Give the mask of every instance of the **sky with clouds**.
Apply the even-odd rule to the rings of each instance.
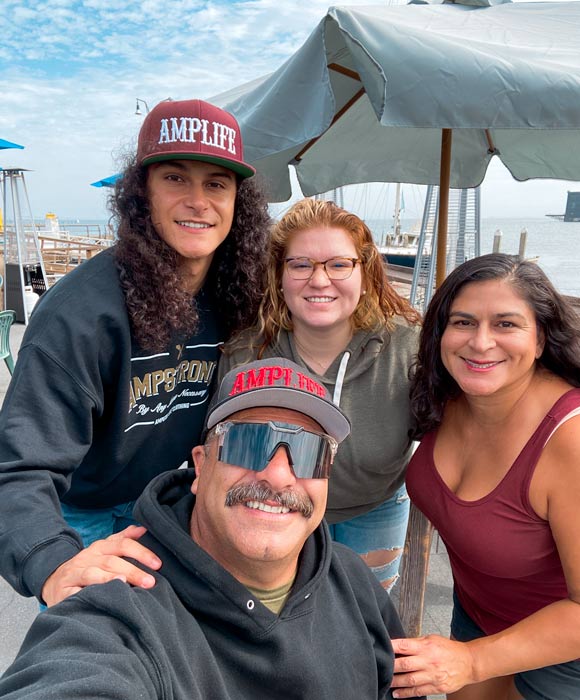
[[[0,150],[0,166],[31,169],[25,177],[33,215],[41,218],[50,210],[63,219],[106,219],[106,191],[90,186],[91,182],[116,172],[119,155],[134,147],[143,116],[135,115],[136,97],[151,106],[164,99],[206,98],[273,71],[302,44],[329,8],[327,0],[105,0],[2,0],[0,23],[0,137],[24,145],[26,150]],[[567,189],[580,189],[580,184],[552,181],[517,183],[500,167],[491,167],[482,190],[483,216],[543,216],[546,212],[563,213]],[[338,5],[366,5],[370,0],[345,0]]]

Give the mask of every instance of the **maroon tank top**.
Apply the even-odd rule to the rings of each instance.
[[[430,432],[423,438],[408,467],[407,474],[407,489],[412,500],[437,529],[448,551],[456,592],[463,608],[476,624],[488,635],[501,631],[549,604],[567,597],[567,587],[557,550],[548,522],[537,516],[529,501],[529,485],[539,458],[546,443],[559,422],[580,405],[580,389],[572,389],[560,397],[532,435],[503,479],[489,494],[475,501],[465,501],[457,497],[446,485],[435,468],[433,453],[437,431]]]

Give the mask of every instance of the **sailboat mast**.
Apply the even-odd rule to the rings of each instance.
[[[400,234],[401,226],[400,222],[401,200],[401,183],[396,183],[395,201],[395,205],[393,217],[393,222],[394,234],[397,238]]]

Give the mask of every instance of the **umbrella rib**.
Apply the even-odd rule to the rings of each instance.
[[[298,163],[309,149],[343,116],[345,112],[353,106],[360,98],[366,92],[364,86],[336,113],[329,126],[324,132],[310,140],[295,157],[293,162]]]
[[[332,63],[327,66],[328,68],[354,79],[360,82],[362,82],[359,74],[356,72],[339,64],[335,63]]]
[[[499,155],[499,152],[496,147],[493,141],[493,139],[489,130],[490,129],[485,129],[484,131],[485,135],[488,145],[488,154],[493,155]]]

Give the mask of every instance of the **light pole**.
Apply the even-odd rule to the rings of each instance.
[[[135,115],[136,115],[140,116],[142,113],[140,107],[140,103],[142,103],[146,109],[146,113],[148,114],[150,110],[146,101],[142,99],[138,98],[136,98],[136,106]]]

